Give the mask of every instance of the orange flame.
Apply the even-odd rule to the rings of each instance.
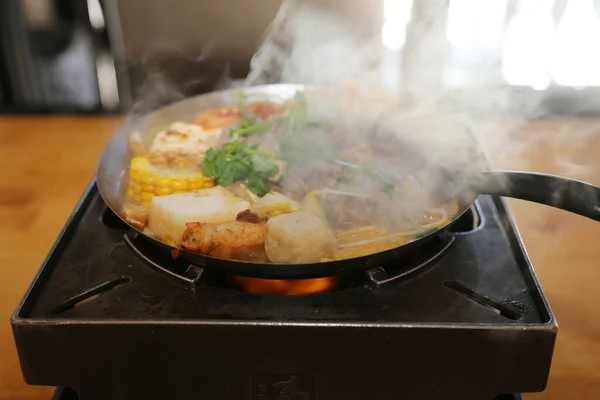
[[[302,295],[319,293],[337,290],[339,287],[340,281],[338,277],[331,277],[307,279],[273,280],[269,279],[255,278],[240,276],[235,276],[234,279],[239,289],[247,293],[260,294],[295,295]]]

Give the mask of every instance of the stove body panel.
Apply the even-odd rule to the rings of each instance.
[[[299,379],[297,390],[308,392],[311,399],[388,399],[392,393],[412,398],[429,399],[493,399],[497,394],[515,391],[534,392],[544,390],[550,365],[554,334],[540,329],[523,334],[518,330],[508,331],[484,327],[428,326],[383,327],[332,325],[233,324],[228,326],[218,323],[168,325],[159,323],[143,322],[125,325],[106,323],[96,326],[78,323],[58,325],[46,330],[15,330],[20,339],[21,357],[33,363],[24,365],[24,373],[28,383],[71,386],[84,399],[165,399],[188,399],[193,393],[204,398],[230,400],[277,398],[256,396],[262,384],[269,390],[274,383],[289,381],[295,376]],[[312,376],[315,382],[311,384],[305,376]]]

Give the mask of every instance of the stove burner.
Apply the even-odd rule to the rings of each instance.
[[[296,382],[298,391],[320,399],[385,399],[393,397],[428,399],[500,400],[517,398],[499,393],[538,392],[545,388],[558,328],[503,201],[484,195],[477,200],[477,214],[466,214],[422,252],[400,263],[387,264],[366,273],[341,277],[338,290],[299,296],[264,295],[242,292],[233,276],[172,260],[170,254],[129,232],[109,214],[93,183],[71,218],[11,320],[24,378],[30,384],[71,386],[82,399],[128,399],[201,398],[231,400],[250,398],[253,393],[273,398],[274,383]],[[353,363],[343,361],[351,353]]]
[[[342,278],[338,276],[308,279],[291,279],[287,280],[275,279],[274,280],[240,276],[234,276],[233,280],[237,289],[243,292],[252,294],[289,295],[305,295],[330,292],[341,289]]]
[[[227,282],[233,282],[235,287],[245,292],[259,294],[288,294],[292,295],[320,293],[350,288],[366,282],[363,271],[354,274],[349,280],[349,276],[309,279],[291,279],[287,280],[277,279],[272,280],[239,276],[235,276]],[[169,254],[134,231],[128,230],[124,235],[125,242],[149,265],[167,274],[184,282],[193,290],[199,283],[215,283],[214,279],[204,279],[205,269],[182,260],[173,259]],[[419,271],[439,258],[454,242],[455,236],[442,233],[427,246],[414,252],[409,256],[392,265],[376,267],[366,271],[366,276],[372,285],[379,286],[407,277]],[[456,234],[471,231],[479,226],[481,219],[478,209],[474,206],[450,228],[449,232]]]

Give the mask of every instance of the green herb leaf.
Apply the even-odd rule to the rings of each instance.
[[[259,196],[263,196],[269,192],[270,188],[268,184],[267,179],[253,172],[250,175],[246,185],[251,191]]]
[[[270,190],[268,180],[279,173],[279,166],[271,160],[281,155],[267,152],[260,150],[257,145],[249,146],[241,139],[251,136],[263,134],[275,125],[286,128],[286,132],[280,140],[280,147],[283,158],[291,165],[301,165],[310,160],[333,160],[333,150],[332,146],[324,142],[321,135],[308,135],[300,134],[300,130],[306,128],[310,123],[307,118],[307,108],[305,95],[301,93],[296,96],[296,101],[289,116],[285,120],[273,121],[262,121],[259,116],[248,111],[247,103],[248,95],[242,91],[237,92],[238,107],[242,116],[242,123],[231,130],[232,141],[226,143],[219,149],[211,149],[207,151],[203,166],[203,174],[213,177],[218,185],[228,186],[238,181],[245,180],[249,189],[260,197]],[[325,125],[320,123],[312,123],[314,128],[321,128]]]
[[[248,180],[247,186],[251,191],[260,196],[266,194],[270,189],[268,182],[269,178],[276,175],[279,171],[278,165],[270,160],[271,154],[257,149],[257,146],[248,146],[243,142],[236,140],[223,144],[222,149],[209,149],[206,154],[203,166],[203,173],[207,176],[214,177],[217,184],[224,186],[228,186],[233,184],[238,181]]]
[[[242,124],[241,126],[237,127],[231,129],[231,135],[234,140],[240,137],[246,137],[258,134],[259,135],[267,132],[272,125],[272,123],[268,121],[265,121],[257,123]]]
[[[236,140],[231,142],[226,143],[222,145],[223,150],[231,155],[240,152],[244,150],[246,146],[245,143]]]
[[[255,173],[264,177],[269,178],[276,175],[279,171],[279,168],[277,164],[266,159],[262,157],[257,154],[251,154],[250,158],[252,165],[252,167]]]
[[[225,156],[222,152],[217,149],[208,149],[205,155],[204,164],[203,162],[202,171],[205,176],[211,177],[215,177],[218,175],[220,167],[219,166],[226,162]]]
[[[221,165],[223,167],[218,169],[217,183],[223,186],[227,186],[231,185],[237,181],[242,180],[248,176],[250,169],[249,165],[242,159],[238,158],[233,158]]]

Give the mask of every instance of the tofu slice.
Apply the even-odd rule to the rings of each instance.
[[[235,221],[238,213],[250,208],[249,202],[236,196],[221,186],[216,186],[208,189],[204,189],[194,192],[153,197],[149,208],[148,229],[162,241],[176,246],[181,243],[183,233],[186,229],[186,223],[191,222],[219,223]]]

